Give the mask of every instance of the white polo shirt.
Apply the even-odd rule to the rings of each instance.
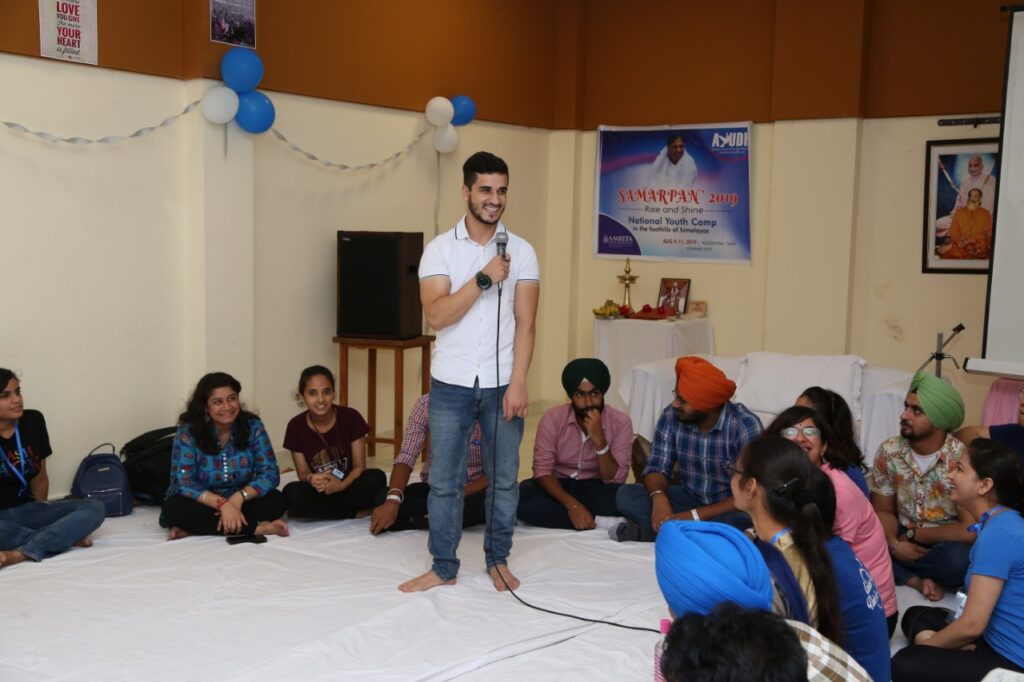
[[[514,305],[517,282],[522,281],[539,282],[539,265],[534,249],[527,241],[509,232],[500,221],[495,232],[504,231],[509,237],[506,253],[510,256],[510,274],[503,284],[500,327],[498,321],[498,285],[483,292],[460,320],[438,331],[431,364],[431,377],[445,383],[471,388],[477,380],[483,389],[509,384],[512,369],[515,328]],[[425,249],[419,265],[419,278],[446,277],[450,282],[450,292],[455,292],[476,276],[497,253],[494,237],[484,246],[469,239],[464,216],[454,228],[432,240]],[[500,328],[498,353],[498,384],[495,375],[496,335]]]

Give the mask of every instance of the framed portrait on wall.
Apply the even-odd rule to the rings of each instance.
[[[928,141],[926,154],[922,273],[985,273],[989,270],[999,167],[998,140],[994,138]]]
[[[657,307],[675,311],[682,313],[686,312],[688,297],[689,297],[690,279],[662,278],[657,301]]]

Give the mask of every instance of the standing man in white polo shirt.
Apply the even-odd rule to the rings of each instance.
[[[466,477],[469,437],[475,421],[480,421],[482,458],[488,482],[485,501],[488,520],[484,548],[487,570],[499,592],[520,584],[507,568],[518,501],[518,454],[527,407],[527,375],[534,348],[536,315],[539,298],[539,264],[530,243],[508,231],[500,221],[505,206],[508,184],[508,167],[502,159],[487,152],[478,152],[465,161],[462,192],[468,212],[453,229],[435,238],[425,249],[419,268],[421,301],[429,324],[438,333],[432,359],[429,422],[432,462],[428,508],[430,530],[428,548],[433,558],[431,570],[398,586],[404,592],[423,591],[439,585],[454,584],[460,563],[455,555],[462,535],[463,487]],[[505,256],[497,255],[503,237],[507,237]]]

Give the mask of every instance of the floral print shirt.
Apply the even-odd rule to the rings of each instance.
[[[959,461],[964,451],[964,445],[951,434],[947,434],[935,463],[925,474],[920,471],[908,441],[900,436],[889,439],[881,445],[872,465],[869,475],[870,486],[873,493],[884,496],[897,495],[897,519],[905,527],[947,525],[958,521],[958,508],[951,498],[953,487],[950,464]]]

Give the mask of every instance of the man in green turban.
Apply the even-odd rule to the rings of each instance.
[[[543,415],[538,426],[534,452],[533,477],[520,483],[518,518],[525,523],[542,527],[585,530],[596,528],[595,516],[619,516],[615,500],[617,490],[626,479],[631,458],[633,431],[630,415],[605,404],[604,397],[611,385],[610,372],[603,361],[593,358],[580,358],[568,362],[562,373],[562,384],[570,402],[550,409]]]
[[[872,503],[883,526],[893,563],[893,571],[896,583],[910,585],[932,600],[939,600],[947,589],[954,589],[962,584],[969,561],[969,550],[975,536],[967,527],[975,521],[951,499],[954,485],[950,474],[960,460],[965,447],[952,433],[964,420],[964,402],[951,383],[919,371],[912,380],[900,419],[900,435],[886,441],[881,445],[872,465],[869,477]]]

